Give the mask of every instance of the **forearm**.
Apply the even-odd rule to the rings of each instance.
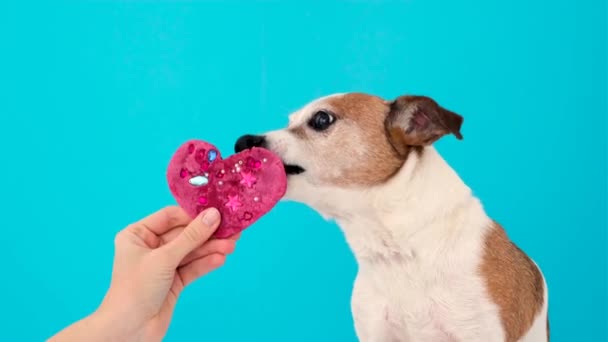
[[[123,341],[130,341],[134,339],[123,329],[118,328],[118,322],[114,322],[111,316],[107,316],[101,313],[97,312],[67,327],[48,340],[48,342],[76,342],[85,341],[90,342]]]

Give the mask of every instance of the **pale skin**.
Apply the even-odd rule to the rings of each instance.
[[[68,327],[48,340],[52,342],[95,341],[161,341],[167,332],[176,303],[180,294],[187,285],[224,264],[227,255],[234,250],[238,235],[225,239],[211,239],[212,235],[220,224],[219,212],[211,207],[192,220],[180,207],[167,207],[139,221],[128,226],[117,234],[115,240],[115,255],[110,287],[100,306],[92,314]]]

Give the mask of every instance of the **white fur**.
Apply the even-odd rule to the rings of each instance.
[[[286,198],[308,204],[327,218],[335,219],[341,228],[357,260],[359,268],[352,295],[352,309],[358,338],[363,342],[432,341],[467,341],[497,342],[506,340],[497,307],[491,300],[479,272],[484,235],[492,222],[470,190],[432,147],[427,147],[421,157],[413,152],[396,175],[384,184],[372,187],[348,189],[315,182],[317,172],[325,172],[314,158],[307,158],[306,147],[285,131],[276,131],[265,134],[270,147],[288,163],[298,163],[307,170],[303,175],[290,176]],[[532,328],[521,341],[530,342],[546,341],[546,303]],[[309,110],[303,110],[291,119],[294,124],[302,123]]]

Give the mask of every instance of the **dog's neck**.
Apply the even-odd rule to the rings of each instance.
[[[414,252],[415,246],[424,246],[425,239],[430,241],[436,236],[449,236],[449,230],[456,231],[472,224],[471,220],[484,220],[486,216],[478,200],[472,196],[471,191],[433,147],[427,147],[420,153],[412,153],[397,173],[385,183],[373,187],[358,189],[322,189],[322,193],[305,201],[327,218],[335,219],[344,232],[348,242],[359,262],[381,258],[405,257]]]

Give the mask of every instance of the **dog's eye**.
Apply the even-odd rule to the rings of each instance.
[[[325,111],[317,111],[309,121],[308,124],[310,127],[317,131],[322,131],[326,129],[335,121],[335,117],[331,114]]]

